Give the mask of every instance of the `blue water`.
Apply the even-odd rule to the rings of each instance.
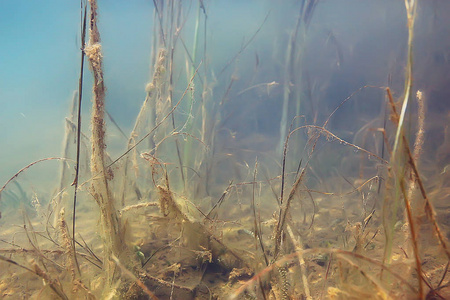
[[[61,143],[64,132],[64,119],[67,115],[72,92],[78,87],[80,51],[80,11],[78,2],[46,1],[0,1],[0,66],[0,169],[0,182],[4,182],[18,170],[31,162],[41,158],[61,155]],[[403,87],[407,32],[403,1],[342,1],[338,2],[320,1],[311,17],[302,52],[303,70],[294,70],[304,83],[307,79],[312,96],[305,95],[319,113],[316,117],[308,116],[308,122],[323,120],[342,100],[362,86],[369,85],[380,87],[390,85],[396,96],[401,95]],[[243,132],[244,136],[253,132],[277,136],[282,106],[285,60],[290,35],[296,23],[300,4],[295,1],[207,1],[207,58],[203,61],[211,70],[209,75],[217,80],[213,96],[219,101],[225,92],[232,75],[239,79],[233,87],[236,93],[256,84],[273,82],[278,83],[269,94],[263,90],[252,90],[237,100],[232,101],[227,109],[234,114],[227,126],[230,130]],[[144,88],[152,73],[151,59],[154,17],[152,1],[99,1],[99,23],[102,39],[105,80],[107,88],[107,109],[128,135],[145,95]],[[428,94],[430,110],[436,112],[448,111],[448,87],[445,83],[450,67],[448,38],[450,31],[446,17],[449,10],[448,2],[420,3],[416,28],[415,57],[415,86]],[[355,102],[359,102],[363,108],[360,119],[351,117],[352,109],[343,107],[332,121],[334,128],[355,132],[362,124],[382,111],[382,91],[374,89],[355,95]],[[187,1],[183,3],[188,21],[184,25],[181,36],[191,50],[197,4]],[[83,108],[84,132],[89,132],[90,91],[91,77],[86,71]],[[262,25],[260,31],[248,46],[222,74],[219,73]],[[178,72],[182,72],[185,57],[179,42]],[[241,121],[248,115],[256,127]],[[196,64],[205,58],[200,48]],[[257,59],[259,63],[258,73],[254,74]],[[438,116],[445,122],[444,113]],[[181,85],[176,92],[182,93]],[[288,123],[294,115],[290,113]]]

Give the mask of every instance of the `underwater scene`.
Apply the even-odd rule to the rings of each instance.
[[[247,0],[23,1],[0,1],[0,104],[0,299],[450,299],[450,18],[450,1],[442,0]]]

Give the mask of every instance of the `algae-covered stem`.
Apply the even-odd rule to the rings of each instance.
[[[102,67],[102,57],[99,31],[97,25],[97,4],[96,0],[89,0],[90,6],[90,26],[89,31],[90,37],[88,45],[85,50],[85,53],[88,58],[93,75],[94,83],[93,87],[92,130],[92,142],[91,173],[95,175],[92,181],[92,194],[100,208],[101,214],[101,221],[103,232],[104,245],[103,252],[104,252],[103,267],[106,276],[105,291],[111,286],[115,268],[115,264],[112,259],[112,256],[119,258],[124,266],[129,267],[132,265],[130,256],[126,255],[127,251],[120,222],[115,208],[113,199],[108,187],[108,180],[112,175],[111,171],[106,168],[104,155],[105,145],[105,135],[104,114],[105,88]]]

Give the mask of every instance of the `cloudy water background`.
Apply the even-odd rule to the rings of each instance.
[[[405,7],[403,1],[319,1],[310,13],[307,26],[303,26],[297,36],[296,65],[286,66],[286,58],[302,1],[204,1],[207,16],[206,56],[203,52],[204,33],[202,28],[196,64],[202,61],[210,70],[208,75],[214,79],[213,100],[222,101],[232,78],[236,79],[223,114],[229,119],[223,123],[222,139],[235,138],[237,147],[276,152],[279,145],[287,67],[292,74],[289,85],[299,87],[296,96],[301,103],[300,112],[292,104],[284,121],[286,128],[297,113],[304,114],[307,123],[321,125],[340,102],[363,86],[374,86],[362,90],[333,116],[329,128],[338,135],[351,141],[358,130],[368,122],[374,120],[373,127],[382,126],[385,96],[384,87],[390,86],[395,97],[400,97],[403,91],[407,35]],[[4,183],[19,170],[28,164],[41,158],[61,156],[66,117],[69,111],[72,96],[78,85],[80,62],[80,5],[75,1],[18,1],[0,1],[0,182]],[[102,39],[107,110],[124,132],[129,135],[145,95],[145,87],[154,71],[151,59],[155,19],[153,1],[99,1],[99,26]],[[446,1],[419,1],[414,44],[414,92],[420,89],[424,94],[427,102],[427,155],[434,160],[438,156],[442,167],[449,163],[448,152],[442,147],[448,134],[450,98],[450,3]],[[187,20],[179,33],[188,49],[192,49],[198,2],[183,1],[183,16]],[[54,185],[59,171],[56,162],[48,162],[42,171],[24,176],[21,185],[34,187],[43,184]],[[186,85],[186,52],[178,41],[175,64],[179,82],[175,94],[178,98]],[[89,135],[89,120],[92,77],[86,67],[85,74],[83,108],[83,132]],[[112,157],[116,157],[126,149],[126,141],[115,128],[109,126],[107,143]],[[187,114],[188,108],[184,103],[177,112],[178,119]],[[257,153],[242,159],[252,165]],[[254,136],[263,136],[263,142],[258,141]]]

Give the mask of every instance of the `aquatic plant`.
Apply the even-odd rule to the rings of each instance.
[[[448,294],[448,271],[450,258],[445,209],[435,207],[449,196],[448,187],[441,176],[447,169],[429,171],[420,162],[433,159],[426,151],[427,102],[423,92],[415,88],[413,80],[415,25],[418,13],[417,0],[405,0],[407,36],[407,49],[402,96],[397,96],[395,87],[364,84],[335,105],[313,100],[314,89],[325,89],[327,82],[315,83],[304,69],[308,68],[308,48],[315,14],[325,2],[307,0],[294,3],[298,13],[284,43],[273,43],[279,54],[272,59],[278,63],[275,81],[259,69],[276,63],[261,60],[255,49],[254,75],[249,79],[240,77],[239,61],[272,23],[273,9],[256,22],[250,35],[228,61],[218,67],[209,60],[216,57],[208,34],[210,1],[153,0],[154,20],[150,78],[145,88],[145,96],[128,137],[106,110],[107,97],[99,25],[101,12],[95,0],[90,0],[88,5],[82,1],[81,52],[79,85],[70,105],[61,157],[50,157],[33,162],[17,172],[0,190],[2,210],[0,262],[0,296],[7,298],[22,285],[13,278],[31,278],[21,297],[76,299],[306,299],[395,299],[399,298],[444,299]],[[60,178],[53,183],[58,189],[50,196],[29,192],[21,180],[32,169],[58,160]],[[81,127],[84,69],[86,58],[92,74],[92,104],[89,130]],[[380,115],[358,122],[359,105],[370,91],[381,94]],[[265,128],[251,98],[258,100],[276,98],[279,115],[273,114]],[[111,157],[106,137],[113,128],[127,138],[119,155]],[[355,127],[348,124],[351,135],[332,124],[347,107],[354,110]],[[337,36],[330,30],[325,40],[338,52],[335,64],[340,67],[343,55]],[[14,212],[18,207],[22,206],[22,223],[15,227]]]

